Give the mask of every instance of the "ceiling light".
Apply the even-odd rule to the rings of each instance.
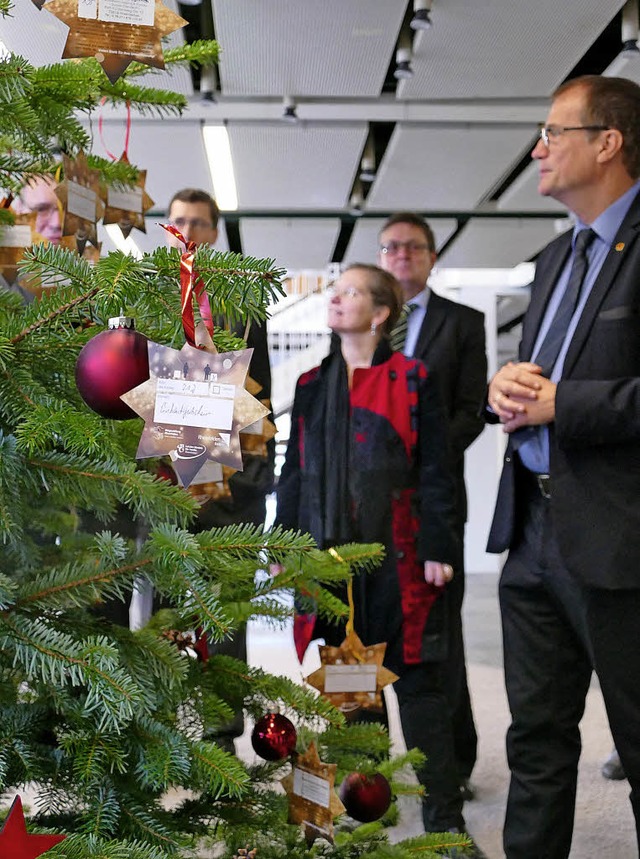
[[[621,55],[626,58],[632,58],[637,57],[640,52],[637,45],[639,30],[638,5],[638,0],[627,0],[622,11],[621,37],[622,45]]]
[[[367,140],[361,161],[361,167],[359,177],[362,182],[372,183],[376,177],[376,170],[375,149],[373,140],[371,134],[370,134]]]
[[[394,77],[398,80],[408,79],[414,76],[413,70],[411,66],[412,52],[411,48],[398,48],[396,52],[396,68],[394,72]]]
[[[201,67],[200,76],[200,96],[203,101],[216,102],[217,80],[217,74],[215,66],[209,64]]]
[[[430,15],[432,5],[431,0],[414,0],[414,15],[410,23],[410,27],[414,30],[425,30],[431,28],[432,22]]]
[[[283,112],[282,119],[288,122],[295,123],[299,120],[296,112],[296,105],[294,101],[291,97],[286,96],[283,100]]]
[[[364,205],[364,197],[362,187],[358,181],[356,181],[349,202],[349,214],[355,217],[361,217]]]
[[[237,191],[227,128],[223,125],[204,125],[202,131],[216,202],[221,210],[228,211],[237,210],[238,206]]]

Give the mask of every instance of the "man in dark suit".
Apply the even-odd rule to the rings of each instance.
[[[479,311],[439,296],[426,284],[436,259],[434,235],[428,223],[415,212],[398,212],[390,217],[380,231],[378,264],[394,275],[401,285],[406,307],[410,307],[404,344],[398,343],[405,355],[423,360],[439,386],[449,422],[449,434],[456,485],[456,521],[461,553],[452,580],[447,586],[447,635],[445,685],[451,708],[454,751],[463,798],[472,798],[469,780],[476,758],[477,740],[467,683],[461,613],[464,591],[464,565],[463,542],[467,510],[467,502],[464,479],[464,452],[483,429],[483,421],[478,415],[478,406],[486,388],[487,369],[484,318]]]
[[[507,859],[564,859],[570,854],[580,742],[579,727],[593,664],[598,674],[614,739],[631,786],[631,802],[640,831],[640,513],[640,86],[626,79],[589,76],[568,81],[555,92],[546,125],[531,156],[539,163],[539,192],[559,200],[576,216],[575,228],[552,242],[539,256],[517,364],[509,363],[496,374],[489,386],[488,405],[509,436],[488,550],[509,552],[500,583],[506,683],[512,719],[506,743],[512,776],[503,838]]]

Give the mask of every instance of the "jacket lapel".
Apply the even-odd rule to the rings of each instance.
[[[445,303],[438,294],[431,291],[428,301],[425,317],[420,330],[413,354],[422,358],[426,353],[436,335],[444,323],[446,316]]]
[[[613,245],[606,257],[587,301],[568,350],[563,369],[563,377],[570,373],[584,345],[602,303],[615,281],[620,268],[638,237],[640,226],[640,194],[637,195],[615,238]]]
[[[548,302],[563,268],[566,263],[570,251],[573,230],[570,230],[557,240],[557,250],[551,254],[547,265],[542,261],[538,263],[529,306],[526,317],[519,353],[520,360],[526,361],[530,360],[532,352]],[[546,265],[545,269],[541,271],[541,267]]]

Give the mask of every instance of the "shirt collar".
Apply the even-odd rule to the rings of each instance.
[[[598,238],[605,242],[608,247],[612,245],[623,221],[628,212],[635,197],[640,190],[640,179],[620,197],[595,219],[591,225],[587,225],[578,220],[574,229],[573,241],[580,230],[590,227],[594,230]]]
[[[419,293],[411,298],[407,303],[418,307],[423,309],[427,309],[426,308],[431,290],[429,286],[426,286],[424,290]]]

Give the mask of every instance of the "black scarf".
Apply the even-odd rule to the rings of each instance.
[[[323,490],[323,547],[347,543],[358,539],[354,529],[352,513],[352,498],[350,474],[350,397],[346,364],[339,348],[335,348],[332,343],[332,351],[323,364],[324,376],[324,404],[323,427],[324,441]],[[392,353],[386,340],[382,340],[377,347],[372,360],[372,365],[377,365],[389,359]]]

